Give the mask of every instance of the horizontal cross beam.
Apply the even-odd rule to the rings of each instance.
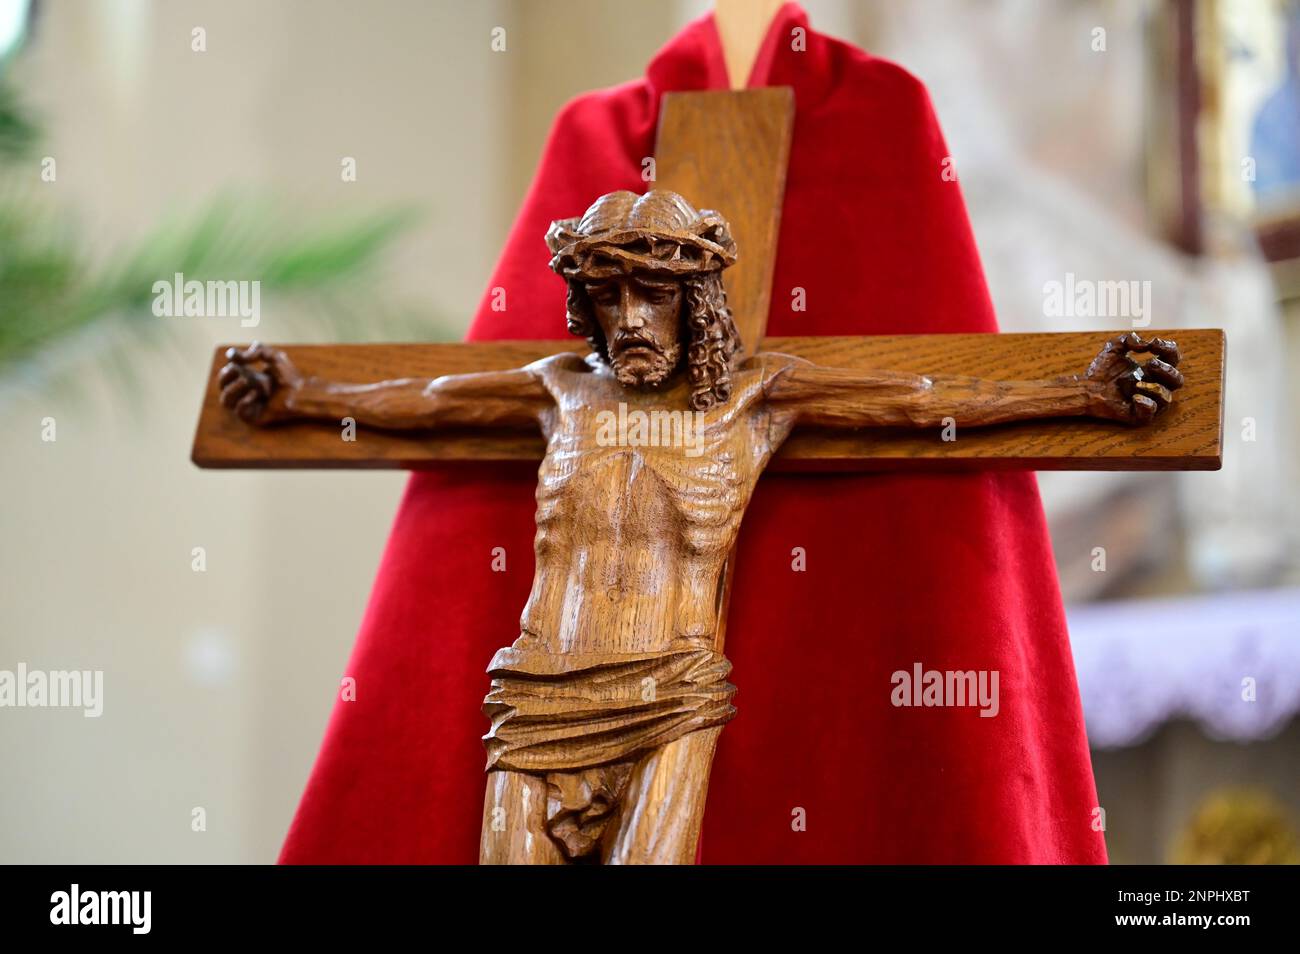
[[[1224,336],[1220,330],[1149,331],[1178,341],[1186,380],[1170,407],[1145,428],[1078,418],[964,429],[948,442],[937,429],[797,430],[779,451],[771,468],[780,471],[1093,470],[1217,470],[1222,456]],[[204,468],[358,468],[421,469],[449,461],[538,462],[545,450],[540,434],[491,429],[391,433],[357,427],[354,441],[344,440],[342,424],[292,423],[266,428],[247,425],[220,405],[216,374],[225,361],[223,345],[215,354],[192,453],[193,462]],[[1119,332],[767,338],[760,349],[801,356],[825,366],[928,374],[962,374],[997,380],[1035,380],[1082,373],[1105,341]],[[563,350],[584,351],[585,342],[518,341],[468,344],[286,345],[285,350],[303,373],[353,383],[514,368]]]

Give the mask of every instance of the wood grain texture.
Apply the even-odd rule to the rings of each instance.
[[[1186,381],[1171,407],[1145,428],[1086,419],[1018,423],[963,431],[956,441],[945,442],[933,431],[866,429],[849,432],[798,430],[786,441],[769,468],[774,470],[837,471],[987,469],[1081,470],[1217,470],[1221,464],[1223,399],[1224,336],[1220,330],[1180,330],[1157,332],[1179,342]],[[486,429],[398,434],[357,428],[355,442],[343,441],[340,426],[296,422],[268,428],[250,427],[220,406],[216,374],[225,361],[225,345],[216,351],[191,456],[196,464],[208,468],[368,468],[417,469],[445,461],[539,462],[545,449],[539,434]],[[1082,373],[1110,332],[1035,334],[774,338],[763,340],[762,349],[800,356],[826,366],[933,374],[965,374],[997,380],[1030,380]],[[475,344],[355,345],[286,346],[285,350],[306,374],[362,383],[405,377],[425,377],[517,367],[558,351],[584,352],[583,342],[528,341]]]
[[[795,356],[808,364],[767,354],[739,367],[727,362],[734,340],[721,307],[715,268],[709,288],[718,305],[701,304],[700,285],[692,285],[692,321],[709,317],[726,330],[717,397],[695,410],[696,441],[610,440],[600,419],[616,406],[647,419],[663,408],[692,407],[701,393],[698,372],[654,390],[629,386],[566,355],[519,372],[429,382],[446,375],[510,371],[561,351],[581,355],[589,346],[577,340],[457,345],[301,346],[248,352],[225,369],[229,410],[221,405],[218,373],[227,360],[224,346],[214,357],[192,457],[202,467],[419,467],[457,459],[538,468],[534,581],[517,640],[494,656],[484,712],[491,720],[480,859],[487,863],[689,863],[695,856],[712,755],[722,726],[734,713],[723,648],[734,544],[750,496],[769,462],[795,469],[927,469],[961,467],[1213,468],[1221,454],[1223,337],[1218,331],[1177,332],[1186,382],[1153,424],[1142,428],[1075,417],[981,428],[967,425],[1009,419],[1007,394],[1036,414],[1084,413],[1094,391],[1078,382],[1112,334],[958,335],[764,339],[793,114],[790,89],[669,95],[661,112],[656,185],[729,217],[741,257],[724,278],[736,324],[750,350]],[[597,314],[614,372],[638,384],[633,372],[665,325],[677,328],[675,300],[625,279]],[[618,247],[646,269],[677,263],[682,244],[731,259],[723,222],[706,245],[699,234],[650,233],[678,243],[672,258],[632,243]],[[552,250],[573,255],[573,276],[584,275],[583,234],[557,234]],[[955,441],[944,441],[935,422],[951,408],[963,421]],[[1162,376],[1173,389],[1172,370],[1129,365],[1125,374]],[[1111,397],[1128,413],[1130,393],[1108,378]],[[836,431],[792,430],[800,420],[841,425]],[[621,371],[618,344],[655,332],[629,349]],[[424,429],[437,422],[497,426]],[[537,423],[533,433],[506,430],[527,420]],[[344,414],[376,426],[345,428]],[[1022,387],[988,386],[987,381],[1036,382]],[[910,428],[856,427],[866,421]]]
[[[721,91],[665,94],[656,144],[656,187],[681,193],[697,208],[715,209],[727,217],[738,249],[737,262],[723,275],[728,301],[741,337],[743,354],[753,353],[755,343],[763,337],[767,321],[794,113],[793,91],[786,86],[733,92]]]
[[[685,195],[698,207],[712,208],[727,216],[738,253],[737,262],[723,274],[723,282],[741,343],[737,358],[754,353],[766,333],[795,110],[793,89],[786,87],[730,91],[670,93],[663,97],[656,147],[657,185]],[[719,609],[717,648],[722,650],[732,577],[728,561]],[[737,3],[717,13],[721,35],[736,34],[736,22],[743,16]],[[750,19],[771,19],[773,11],[749,4]]]

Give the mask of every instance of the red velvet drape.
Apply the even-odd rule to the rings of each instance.
[[[1028,473],[954,476],[770,476],[763,478],[742,528],[727,642],[739,716],[723,732],[712,778],[700,856],[706,862],[1104,862],[1105,842],[1094,826],[1095,791],[1055,570],[1034,477]],[[357,700],[338,703],[280,859],[287,862],[475,862],[482,806],[485,666],[496,649],[513,641],[531,579],[534,475],[479,468],[414,475],[401,505],[347,673],[357,679]],[[901,68],[810,30],[802,9],[787,3],[769,31],[749,85],[792,85],[798,105],[768,331],[776,335],[994,332],[996,323],[958,184],[942,175],[947,150],[924,87]],[[641,159],[652,154],[659,98],[664,91],[725,87],[725,69],[711,16],[690,24],[655,57],[644,79],[577,98],[561,112],[490,285],[506,289],[506,311],[491,311],[487,293],[468,337],[475,340],[564,337],[564,282],[549,272],[543,236],[551,220],[580,214],[598,194],[617,189],[643,190]],[[892,674],[919,662],[926,669],[999,671],[999,712],[990,719],[974,708],[894,707]],[[492,572],[492,548],[505,547],[508,572]],[[806,311],[792,311],[794,289],[804,289]],[[806,570],[793,569],[796,546],[806,554]]]

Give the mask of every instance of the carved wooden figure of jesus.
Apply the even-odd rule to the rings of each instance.
[[[717,212],[695,209],[679,194],[661,191],[603,195],[580,218],[555,222],[547,235],[553,269],[567,281],[568,328],[592,344],[586,359],[568,352],[511,370],[352,385],[302,376],[282,351],[259,345],[231,351],[221,375],[222,403],[250,423],[353,417],[362,426],[409,430],[467,426],[539,427],[547,442],[537,486],[536,572],[517,640],[493,657],[484,709],[492,724],[485,738],[488,771],[480,854],[483,863],[692,863],[695,854],[713,752],[723,725],[734,715],[730,667],[719,646],[726,562],[759,475],[796,426],[962,428],[1043,417],[1090,416],[1138,425],[1151,421],[1183,383],[1176,344],[1131,333],[1108,341],[1088,368],[1069,378],[1017,382],[840,370],[774,352],[743,359],[720,276],[737,256],[727,223]]]

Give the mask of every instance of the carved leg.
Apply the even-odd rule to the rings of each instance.
[[[722,726],[693,731],[646,756],[634,767],[622,799],[617,828],[606,842],[603,860],[607,864],[694,864],[713,756]]]
[[[547,784],[541,777],[513,771],[493,770],[488,773],[481,837],[480,864],[566,864],[567,860],[559,847],[546,832]]]

